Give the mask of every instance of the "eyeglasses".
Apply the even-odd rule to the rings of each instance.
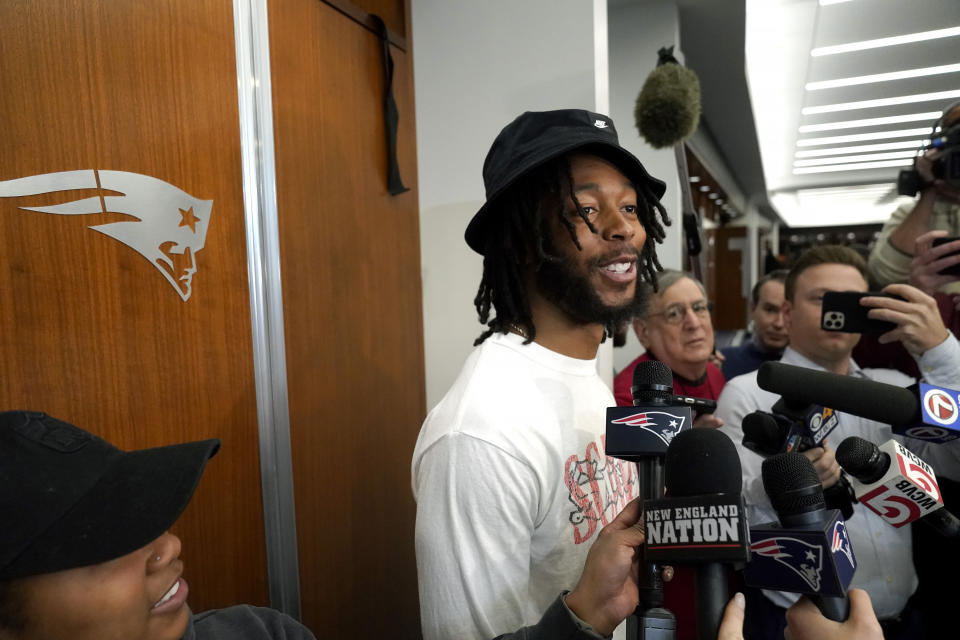
[[[687,305],[682,303],[678,303],[669,307],[663,312],[648,314],[652,316],[662,316],[666,323],[672,325],[678,325],[682,323],[686,315]],[[704,300],[693,302],[689,307],[697,317],[702,319],[707,318],[712,310],[712,304]]]

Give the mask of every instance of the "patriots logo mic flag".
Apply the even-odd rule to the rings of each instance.
[[[661,439],[668,446],[673,438],[683,427],[686,416],[663,411],[646,411],[610,421],[615,424],[625,424],[643,429]]]
[[[820,590],[822,574],[823,552],[822,548],[799,539],[785,536],[781,537],[774,536],[751,544],[750,551],[757,556],[769,558],[785,566],[799,576],[808,586],[812,591],[816,592]]]
[[[0,198],[23,197],[63,191],[91,189],[101,193],[86,198],[49,206],[20,206],[20,210],[59,215],[123,214],[133,219],[94,225],[89,228],[114,239],[136,251],[154,266],[185,301],[191,297],[193,276],[197,272],[196,254],[204,248],[213,201],[195,198],[176,187],[155,177],[130,172],[107,170],[75,170],[29,176],[0,182]],[[113,192],[121,195],[108,195],[103,192]]]
[[[607,408],[606,443],[606,454],[622,459],[631,460],[653,455],[664,455],[671,442],[676,435],[691,428],[692,414],[690,407],[666,406],[611,407]]]

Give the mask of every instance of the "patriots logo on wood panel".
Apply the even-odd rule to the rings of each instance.
[[[57,215],[124,214],[134,219],[89,226],[93,230],[110,237],[135,250],[157,268],[184,301],[191,297],[193,276],[197,270],[196,254],[204,247],[213,201],[197,199],[174,186],[155,177],[130,172],[107,170],[75,170],[30,176],[0,182],[0,197],[25,197],[61,191],[88,189],[102,190],[98,195],[54,205],[33,207],[20,205],[21,210]],[[102,191],[115,192],[120,195],[104,195]]]

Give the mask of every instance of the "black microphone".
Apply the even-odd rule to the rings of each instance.
[[[664,490],[664,458],[670,443],[679,432],[691,429],[692,417],[690,408],[672,406],[673,379],[671,369],[663,363],[655,360],[640,361],[634,371],[632,389],[634,407],[611,407],[607,409],[605,451],[607,455],[636,463],[641,485],[641,498],[647,499],[662,498]],[[676,620],[673,614],[663,607],[663,584],[660,565],[645,558],[641,570],[638,606],[634,614],[627,618],[626,633],[629,640],[636,638],[646,640],[672,640],[675,636]]]
[[[640,362],[634,371],[631,389],[634,405],[645,404],[664,406],[688,405],[697,413],[712,413],[718,408],[715,400],[674,394],[672,371],[662,362],[654,360]],[[640,368],[647,362],[654,362],[658,364]],[[669,380],[669,384],[665,384],[665,380]]]
[[[852,485],[859,501],[893,526],[900,527],[916,520],[926,523],[947,539],[960,537],[960,521],[944,507],[942,497],[933,469],[916,455],[894,440],[890,440],[879,446],[874,443],[854,435],[844,440],[836,449],[836,460],[853,478]]]
[[[826,508],[821,484],[813,464],[801,453],[781,453],[764,460],[762,467],[763,486],[780,521],[763,524],[750,528],[751,561],[743,574],[748,585],[760,588],[808,594],[826,618],[838,621],[846,620],[849,610],[847,589],[856,569],[856,562],[845,524],[838,510]]]
[[[699,638],[716,638],[725,607],[729,599],[726,563],[743,564],[749,559],[747,525],[742,494],[742,473],[738,455],[732,441],[723,433],[710,429],[693,429],[679,434],[672,441],[665,458],[665,472],[667,497],[644,502],[646,537],[644,545],[644,560],[663,564],[696,566],[696,595]]]
[[[813,370],[777,362],[766,362],[759,367],[757,380],[760,388],[781,395],[791,403],[828,406],[835,410],[891,425],[895,433],[933,442],[947,442],[960,436],[958,424],[960,413],[957,408],[957,391],[923,383],[907,388],[866,379]],[[924,396],[923,406],[918,398]]]
[[[795,427],[796,423],[779,414],[764,412],[758,410],[744,416],[741,426],[744,435],[742,442],[745,447],[764,457],[791,451],[803,451],[813,446],[812,440]]]
[[[673,393],[673,377],[670,368],[658,360],[646,360],[638,363],[634,371],[632,389],[634,407],[611,407],[607,409],[606,441],[605,446],[606,454],[625,460],[641,463],[640,470],[645,486],[655,493],[642,496],[651,498],[662,497],[663,486],[662,461],[672,438],[683,430],[692,428],[692,413],[689,403],[677,400]]]
[[[745,447],[764,457],[789,452],[802,452],[819,445],[811,436],[810,416],[820,417],[828,410],[821,407],[816,407],[811,411],[806,411],[800,414],[804,418],[798,422],[781,413],[769,413],[761,411],[755,411],[745,416],[741,424],[744,435],[742,442]],[[853,489],[845,475],[841,474],[838,482],[823,491],[827,508],[840,510],[844,519],[848,520],[854,516],[853,502],[856,501]],[[828,432],[836,426],[836,414],[832,413],[833,427],[821,429],[820,433]],[[774,406],[775,412],[781,403]]]

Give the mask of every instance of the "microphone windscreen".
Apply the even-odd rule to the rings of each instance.
[[[765,362],[759,367],[757,380],[760,388],[782,396],[790,402],[823,406],[887,424],[902,425],[919,421],[919,403],[910,390],[897,386],[851,376],[846,376],[775,362]]]
[[[657,360],[647,360],[639,362],[634,370],[632,388],[633,399],[640,404],[652,402],[657,399],[667,399],[673,395],[673,377],[671,369],[665,364]]]
[[[698,125],[701,109],[700,85],[697,76],[693,71],[674,62],[668,62],[657,67],[649,74],[637,98],[634,112],[636,125],[641,136],[655,149],[675,146],[694,133]]]
[[[739,458],[732,440],[722,432],[712,429],[696,428],[679,433],[674,437],[667,450],[664,461],[665,487],[671,497],[681,497],[705,495],[719,493],[740,494],[742,490],[742,473]]]
[[[877,455],[878,447],[873,443],[857,436],[853,436],[845,439],[838,445],[835,454],[836,459],[843,469],[855,476],[867,469],[873,459]]]
[[[777,447],[782,444],[786,434],[780,428],[775,418],[768,414],[760,412],[753,412],[744,416],[742,423],[742,428],[745,438],[755,443],[772,447]]]
[[[807,457],[800,453],[790,452],[776,455],[764,460],[761,469],[763,486],[775,511],[782,517],[826,508],[825,502],[819,477],[813,465]]]

